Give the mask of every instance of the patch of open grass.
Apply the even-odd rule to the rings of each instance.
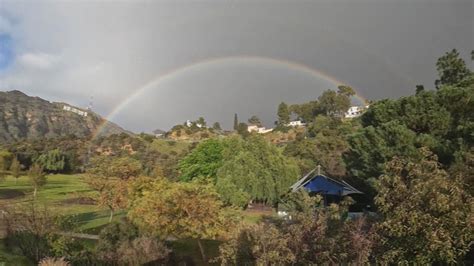
[[[70,200],[82,197],[89,197],[93,196],[95,192],[88,187],[84,180],[84,175],[47,175],[47,185],[38,190],[37,198],[36,200],[39,204],[44,205],[53,212],[65,215],[73,215],[77,216],[78,226],[79,230],[93,230],[94,227],[98,227],[108,223],[109,211],[95,205],[87,204],[77,204]],[[32,194],[33,190],[30,184],[27,176],[22,176],[17,180],[10,176],[8,176],[5,181],[0,183],[0,209],[13,206],[17,204],[32,202],[33,198]],[[118,219],[119,215],[124,215],[119,213],[114,219]]]
[[[177,154],[181,154],[182,152],[187,151],[190,145],[190,142],[182,141],[177,141],[161,139],[155,139],[151,145],[152,148],[164,154],[169,154],[173,152]]]

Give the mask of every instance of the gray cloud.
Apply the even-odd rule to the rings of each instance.
[[[452,48],[458,48],[466,58],[473,45],[473,1],[355,1],[240,1],[72,2],[0,1],[0,32],[11,34],[15,53],[15,62],[7,68],[0,70],[0,90],[19,89],[31,94],[58,101],[66,101],[79,106],[86,106],[90,96],[94,96],[95,110],[103,115],[109,114],[121,103],[150,81],[169,72],[210,58],[234,56],[260,56],[303,64],[326,73],[355,87],[361,95],[371,99],[402,96],[412,93],[416,83],[431,87],[436,77],[435,66],[436,58]],[[234,111],[238,113],[242,120],[253,114],[260,115],[268,125],[273,122],[276,105],[281,101],[300,102],[317,98],[324,89],[335,88],[336,84],[285,66],[232,60],[182,72],[137,96],[112,119],[131,130],[151,130],[155,128],[167,128],[186,119],[193,119],[202,116],[230,127]]]

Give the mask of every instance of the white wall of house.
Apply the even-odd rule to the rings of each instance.
[[[368,106],[351,106],[345,114],[344,118],[354,118],[359,116],[370,106],[366,105]]]

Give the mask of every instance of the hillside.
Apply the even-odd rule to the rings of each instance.
[[[31,97],[19,91],[11,91],[7,92],[0,92],[0,142],[7,142],[26,139],[50,138],[69,135],[74,135],[80,137],[90,136],[104,123],[104,127],[100,134],[107,135],[121,133],[126,131],[117,125],[106,121],[98,115],[90,111],[83,110],[64,103],[52,103],[38,97]],[[66,105],[68,110],[63,109]]]

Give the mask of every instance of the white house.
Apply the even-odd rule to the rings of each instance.
[[[370,106],[366,105],[368,106],[351,106],[345,114],[344,117],[347,118],[354,118],[359,116]]]
[[[255,133],[263,134],[273,131],[273,129],[267,129],[264,127],[260,127],[256,125],[249,125],[247,128],[248,132],[257,132]]]
[[[292,121],[287,124],[287,126],[292,127],[302,127],[306,126],[306,123],[304,123],[300,120],[294,120],[296,121]]]
[[[191,127],[193,123],[194,122],[192,122],[189,120],[188,119],[185,123],[185,124],[187,127]],[[204,126],[198,123],[196,123],[196,125],[198,128],[202,128]]]

